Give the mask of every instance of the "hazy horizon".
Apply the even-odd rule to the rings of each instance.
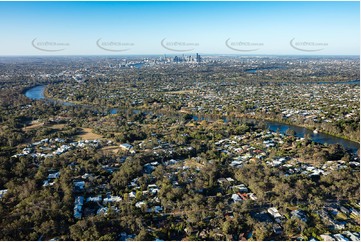
[[[359,15],[360,2],[0,2],[0,25],[3,33],[0,48],[0,56],[57,55],[170,55],[199,53],[205,55],[355,55],[359,55],[359,36],[360,30]]]

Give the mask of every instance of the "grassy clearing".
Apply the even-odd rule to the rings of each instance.
[[[35,121],[31,121],[30,125],[29,125],[21,129],[26,132],[26,131],[30,131],[30,130],[39,128],[40,127],[44,126],[44,123],[39,121],[40,120],[33,120]]]
[[[352,202],[354,203],[352,203],[348,205],[357,209],[360,209],[360,205],[358,203]]]
[[[350,216],[350,218],[354,219],[355,221],[359,221],[360,219],[360,217],[355,215],[351,213]]]
[[[104,137],[98,134],[93,133],[93,130],[90,128],[82,128],[80,133],[77,135],[77,139],[82,140],[88,140],[101,139]]]
[[[64,128],[65,126],[65,124],[56,124],[48,126],[50,128],[60,130]]]
[[[196,167],[200,168],[204,167],[204,165],[197,162],[196,160],[192,159],[187,159],[186,161],[185,159],[184,165],[190,167]]]
[[[102,151],[108,154],[112,153],[117,154],[119,150],[119,146],[107,146],[102,148],[101,147],[101,151]]]
[[[40,122],[39,120],[35,120],[31,122],[30,125],[29,125],[21,129],[26,132],[31,130],[40,128],[45,126],[52,129],[59,130],[63,129],[65,126],[65,124],[57,124],[49,125],[45,125],[44,122]]]
[[[338,220],[347,220],[348,218],[344,213],[338,212],[335,218]]]
[[[179,94],[179,95],[192,93],[195,91],[193,90],[181,90],[179,91],[173,91],[165,92],[165,94]]]

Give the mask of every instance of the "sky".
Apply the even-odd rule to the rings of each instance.
[[[0,2],[0,55],[137,55],[160,54],[191,54],[195,53],[208,54],[266,55],[359,55],[360,35],[360,3],[356,1],[352,2],[262,2],[257,2]]]

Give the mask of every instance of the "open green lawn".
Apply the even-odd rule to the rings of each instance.
[[[345,213],[338,212],[335,218],[338,220],[347,220],[348,219],[347,215],[343,214]]]

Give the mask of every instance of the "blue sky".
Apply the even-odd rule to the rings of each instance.
[[[306,54],[329,55],[359,55],[360,15],[360,2],[0,2],[0,55],[59,55],[138,54],[155,54],[200,53],[204,54],[301,55]],[[293,39],[293,45],[308,42],[297,47],[302,50],[293,49],[289,42]],[[107,51],[97,46],[112,50],[125,50],[121,52]],[[53,52],[42,51],[34,47],[47,50],[62,50]],[[300,51],[322,49],[318,51]],[[225,43],[228,38],[228,47]],[[161,41],[165,39],[162,46]],[[190,50],[184,52],[179,50]]]

